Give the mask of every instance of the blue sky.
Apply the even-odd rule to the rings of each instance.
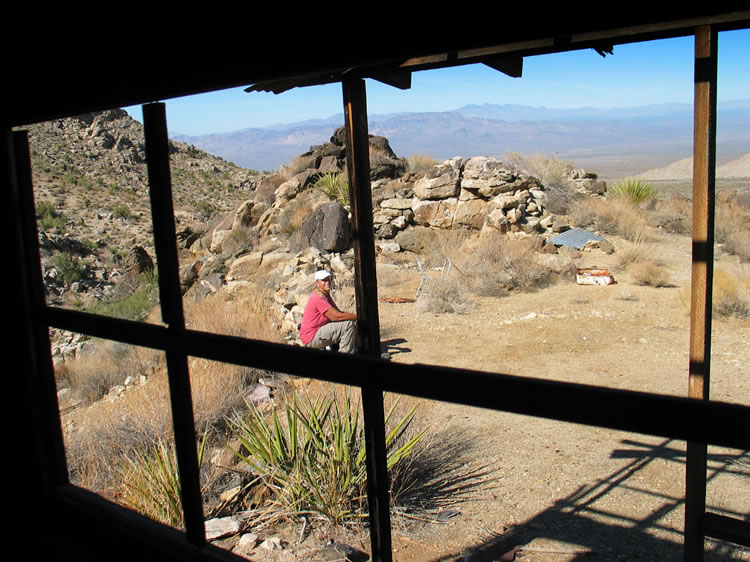
[[[449,110],[470,104],[516,104],[554,108],[597,107],[627,107],[670,102],[693,102],[693,37],[673,39],[615,46],[614,55],[603,58],[591,50],[525,58],[522,78],[514,79],[481,65],[413,73],[411,90],[403,91],[367,80],[368,112],[373,114]],[[315,118],[325,118],[343,111],[340,84],[294,89],[282,94],[246,93],[240,88],[166,101],[169,132],[195,135],[294,122]],[[750,29],[721,33],[719,37],[719,101],[750,99]],[[133,117],[141,121],[141,107],[126,108]]]

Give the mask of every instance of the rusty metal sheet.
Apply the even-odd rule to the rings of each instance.
[[[599,268],[578,268],[576,271],[576,282],[581,285],[609,285],[615,283],[614,277],[607,269]]]

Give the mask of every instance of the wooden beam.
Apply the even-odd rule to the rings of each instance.
[[[194,416],[186,351],[186,347],[180,344],[180,335],[185,328],[179,277],[179,268],[172,198],[167,128],[165,106],[162,102],[143,105],[144,128],[155,247],[159,274],[159,294],[163,321],[168,324],[169,342],[165,349],[177,461],[180,476],[182,505],[188,540],[195,546],[205,545],[205,533],[196,444]]]
[[[377,277],[376,273],[370,177],[369,150],[365,82],[359,78],[348,78],[342,82],[345,117],[347,165],[350,189],[355,257],[355,283],[358,321],[357,346],[360,354],[374,358],[380,357],[380,335],[377,298]],[[372,559],[376,561],[392,561],[389,503],[390,484],[388,478],[385,444],[385,426],[383,406],[383,386],[374,376],[362,386],[362,397],[367,459],[368,504],[371,534]]]
[[[522,76],[523,62],[523,57],[511,55],[500,55],[498,56],[486,58],[481,61],[487,66],[514,78],[519,78]]]
[[[693,155],[693,210],[689,374],[688,397],[697,400],[709,400],[713,264],[714,252],[714,208],[716,140],[717,32],[709,26],[696,27],[695,38],[694,148]],[[687,446],[686,473],[685,541],[685,560],[694,561],[703,560],[704,537],[701,525],[705,512],[707,442],[688,441]]]
[[[24,271],[13,274],[13,281],[21,281],[23,289],[14,293],[14,301],[25,301],[24,310],[30,331],[23,333],[23,327],[11,331],[13,336],[22,335],[26,340],[25,345],[32,355],[28,357],[27,384],[32,393],[29,397],[34,404],[34,426],[38,430],[37,438],[30,444],[41,463],[40,487],[47,493],[51,487],[68,483],[68,473],[65,455],[48,327],[39,321],[46,301],[36,220],[29,141],[27,131],[17,131],[4,138],[3,153],[9,156],[9,169],[3,171],[10,183],[8,193],[13,204],[6,207],[12,209],[20,226],[20,245],[14,249],[24,260]],[[13,347],[20,352],[25,347]]]

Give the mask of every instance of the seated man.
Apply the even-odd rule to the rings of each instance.
[[[300,339],[306,347],[321,348],[338,343],[340,353],[353,353],[355,344],[357,315],[340,311],[330,295],[331,285],[331,274],[325,270],[320,270],[315,273],[315,287],[306,305],[303,315],[300,331]]]

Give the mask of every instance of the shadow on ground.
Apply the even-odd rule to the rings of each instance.
[[[661,521],[672,511],[682,507],[685,498],[665,495],[653,491],[639,483],[638,475],[647,465],[657,460],[685,464],[684,446],[671,440],[666,440],[656,445],[630,440],[622,440],[624,447],[613,452],[612,458],[632,459],[629,463],[607,477],[591,485],[582,486],[573,493],[527,521],[510,528],[504,534],[492,534],[479,544],[459,552],[450,553],[432,560],[439,561],[465,561],[478,562],[514,559],[512,551],[520,546],[516,559],[539,560],[683,560],[683,546],[681,540],[672,541],[654,536],[659,529],[675,534],[675,529],[665,527]],[[657,499],[659,506],[643,518],[635,518],[613,513],[596,503],[614,491],[623,489],[631,493],[642,494],[644,501]],[[750,480],[750,456],[747,451],[734,454],[709,454],[708,482],[722,474],[739,475]],[[708,539],[705,544],[705,560],[750,560],[750,548]],[[747,521],[749,515],[722,510],[721,514]]]

